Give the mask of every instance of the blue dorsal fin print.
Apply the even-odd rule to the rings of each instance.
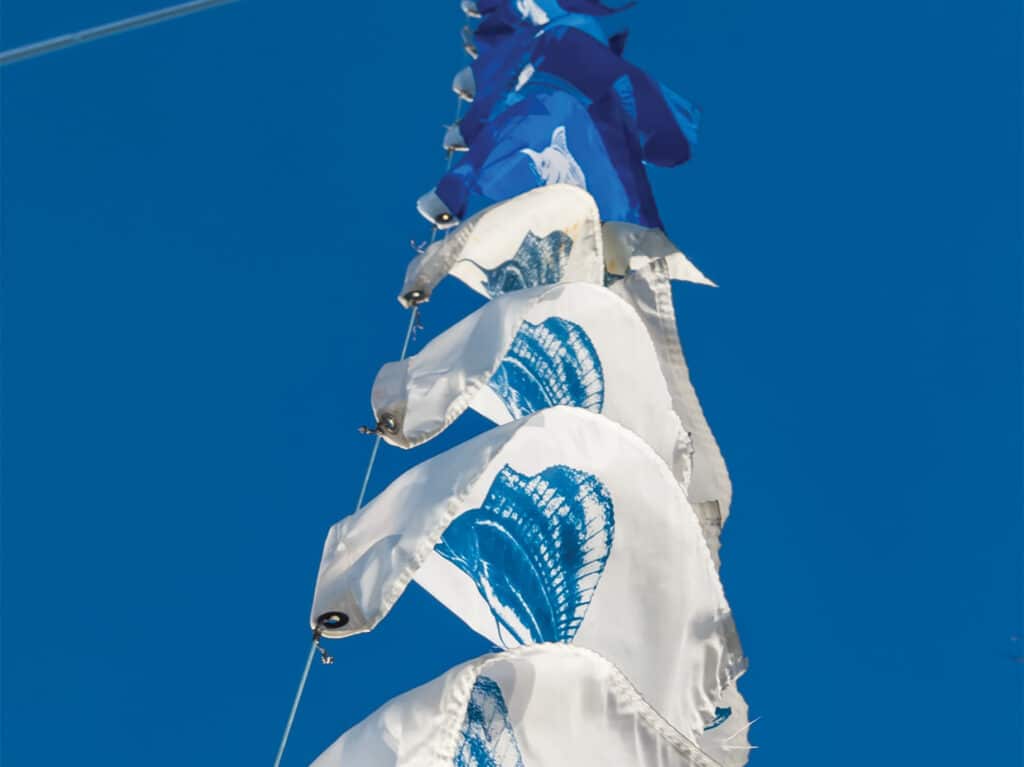
[[[454,767],[524,767],[520,749],[512,726],[507,707],[499,685],[490,677],[480,676],[476,681],[471,692],[453,763]]]
[[[573,246],[573,239],[564,232],[556,230],[542,238],[529,231],[513,257],[490,270],[469,259],[464,259],[478,268],[485,275],[481,285],[491,298],[517,290],[558,283],[563,277],[565,262]]]
[[[479,593],[487,603],[496,622],[502,642],[507,647],[540,642],[571,642],[580,626],[604,570],[614,537],[614,519],[612,498],[603,483],[594,475],[563,465],[550,466],[536,475],[521,474],[506,464],[496,476],[481,508],[462,513],[448,528],[435,548],[437,553],[460,568],[473,580]]]
[[[524,320],[506,355],[488,383],[505,405],[513,419],[519,419],[543,409],[559,405],[579,407],[599,414],[603,409],[605,388],[602,365],[593,343],[580,325],[558,317],[550,317],[537,325]]]

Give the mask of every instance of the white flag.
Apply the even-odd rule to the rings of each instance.
[[[542,644],[483,657],[461,665],[429,683],[393,699],[342,736],[313,763],[313,767],[600,767],[715,767],[715,762],[662,718],[614,665],[598,654],[570,645]]]
[[[569,281],[604,284],[606,272],[619,277],[654,260],[667,260],[672,278],[713,285],[661,231],[622,222],[601,222],[597,206],[592,196],[580,187],[564,184],[539,187],[486,208],[461,224],[443,240],[432,244],[409,263],[399,300],[405,307],[427,300],[439,282],[450,273],[480,294],[493,297],[520,289]]]
[[[470,407],[497,424],[521,418],[548,407],[568,405],[603,414],[643,438],[670,467],[684,488],[690,474],[691,442],[676,413],[659,362],[657,351],[642,320],[628,303],[605,288],[584,283],[565,283],[519,291],[495,298],[433,340],[416,355],[384,366],[378,374],[372,390],[372,405],[382,438],[401,447],[413,447],[433,438]]]
[[[728,516],[732,495],[732,486],[722,453],[705,417],[689,374],[679,337],[672,295],[668,264],[663,261],[652,261],[648,267],[631,272],[625,279],[612,286],[612,290],[630,303],[646,325],[657,352],[664,377],[670,390],[674,408],[683,426],[690,434],[693,446],[692,473],[687,489],[688,499],[700,518],[717,563],[721,528]]]
[[[719,702],[745,667],[733,620],[700,526],[669,468],[639,437],[604,417],[579,408],[557,407],[491,430],[406,472],[370,503],[332,528],[325,543],[310,621],[330,638],[368,632],[385,616],[413,578],[475,630],[497,645],[507,647],[544,642],[571,642],[596,651],[618,666],[657,710],[694,742],[715,718]]]

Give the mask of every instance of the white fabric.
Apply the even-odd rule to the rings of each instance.
[[[670,467],[684,488],[691,472],[691,439],[673,410],[672,400],[659,364],[658,354],[642,320],[628,303],[603,287],[584,283],[565,283],[517,291],[492,300],[430,342],[417,355],[385,365],[378,373],[372,391],[372,406],[378,422],[393,426],[381,433],[388,442],[408,449],[435,437],[470,407],[499,425],[522,416],[525,402],[518,391],[512,411],[498,392],[507,385],[494,382],[502,365],[514,364],[544,380],[552,395],[528,412],[557,404],[585,406],[625,426],[646,441]],[[572,323],[593,347],[576,355],[570,344],[560,344],[539,359],[526,359],[514,350],[547,322]],[[602,401],[588,400],[558,378],[559,368],[585,368],[593,390],[599,388]]]
[[[691,380],[679,337],[667,262],[654,261],[646,268],[635,271],[611,287],[612,291],[629,302],[643,320],[657,351],[663,374],[668,384],[675,410],[684,428],[690,433],[693,445],[692,473],[687,490],[688,499],[698,513],[714,557],[717,563],[721,529],[728,516],[732,497],[732,486],[722,453],[706,419]]]
[[[626,222],[605,222],[602,227],[606,267],[609,274],[624,275],[630,271],[644,268],[654,261],[665,259],[671,279],[716,287],[716,283],[707,278],[668,238],[662,230],[649,228]]]
[[[571,248],[561,256],[560,273],[563,280],[603,283],[604,265],[599,217],[594,199],[582,189],[563,184],[535,188],[521,195],[488,207],[471,217],[443,240],[434,243],[410,262],[399,299],[405,306],[410,304],[404,297],[414,290],[428,297],[443,278],[451,274],[479,293],[491,296],[484,283],[485,270],[493,270],[514,258],[528,236],[547,238],[555,232],[561,232],[571,240]],[[423,215],[436,215],[436,207],[425,206]]]
[[[486,752],[483,763],[507,767],[715,767],[715,763],[661,717],[613,664],[595,653],[571,645],[542,644],[482,657],[453,669],[437,679],[392,700],[342,736],[313,763],[313,767],[476,767],[482,762],[463,758],[471,744]]]
[[[475,630],[499,646],[527,643],[553,640],[522,628],[530,625],[556,625],[555,639],[590,648],[617,665],[666,719],[693,741],[713,719],[717,704],[745,666],[731,614],[700,526],[669,468],[639,437],[604,417],[576,408],[556,407],[487,432],[406,472],[368,505],[332,527],[325,543],[311,614],[311,626],[325,613],[339,611],[350,617],[348,625],[326,631],[324,636],[339,637],[369,632],[383,619],[413,578]],[[452,545],[452,536],[469,528],[476,531],[476,577],[434,548]],[[521,482],[519,497],[502,490],[509,475]],[[548,479],[569,474],[577,478],[572,487]],[[484,544],[496,541],[500,556],[484,555]]]
[[[444,240],[434,243],[411,261],[407,269],[399,300],[405,306],[428,299],[439,282],[450,274],[478,293],[490,297],[495,293],[488,288],[487,270],[494,270],[505,264],[524,261],[524,250],[533,237],[542,240],[558,233],[571,239],[571,248],[558,253],[559,263],[540,280],[530,283],[527,287],[563,281],[581,281],[603,284],[605,272],[620,276],[658,260],[667,261],[671,278],[714,286],[661,231],[622,222],[601,222],[597,206],[592,196],[581,188],[564,183],[536,188],[488,207],[466,220]],[[418,200],[418,210],[435,224],[440,213],[452,214],[432,191]],[[450,228],[459,222],[453,219],[439,224],[439,228]],[[414,302],[408,299],[409,293],[417,294]]]

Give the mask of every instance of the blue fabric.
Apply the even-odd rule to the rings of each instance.
[[[568,183],[587,189],[595,199],[604,220],[624,221],[650,227],[662,228],[636,137],[627,125],[627,119],[615,97],[607,97],[587,107],[575,96],[564,91],[534,88],[515,104],[507,108],[482,129],[460,163],[441,178],[434,191],[456,217],[464,218],[489,204],[515,196],[536,187],[554,183]]]
[[[472,106],[460,123],[461,135],[470,146],[486,124],[504,109],[522,97],[514,90],[517,77],[527,63],[532,64],[535,71],[530,81],[553,87],[562,87],[575,92],[589,104],[600,101],[613,93],[637,138],[644,162],[666,167],[676,166],[687,161],[697,140],[699,113],[687,100],[660,84],[640,68],[625,60],[613,50],[590,35],[570,26],[551,30],[535,37],[520,37],[512,44],[496,49],[477,75],[477,93]]]
[[[599,0],[476,0],[477,10],[487,19],[498,18],[510,24],[520,24],[536,26],[539,12],[552,22],[570,14],[577,14],[593,16],[605,16],[616,13],[634,6],[636,2],[616,3],[606,3]]]

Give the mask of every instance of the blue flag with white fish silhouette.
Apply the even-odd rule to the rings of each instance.
[[[473,104],[458,125],[458,134],[465,146],[471,146],[484,127],[504,109],[520,100],[524,91],[534,85],[563,88],[575,93],[588,104],[600,102],[611,94],[618,103],[640,145],[643,161],[661,166],[675,166],[688,160],[696,143],[699,113],[690,102],[656,81],[642,69],[625,60],[620,53],[578,29],[563,27],[530,38],[519,37],[514,44],[500,46],[488,59],[486,70],[482,67]]]
[[[587,107],[575,96],[560,90],[534,89],[520,101],[507,109],[482,130],[462,160],[440,180],[435,190],[421,198],[418,208],[425,217],[440,225],[452,225],[491,203],[513,197],[535,187],[563,183],[586,189],[596,200],[602,219],[662,228],[636,136],[630,131],[626,116],[611,96]]]

